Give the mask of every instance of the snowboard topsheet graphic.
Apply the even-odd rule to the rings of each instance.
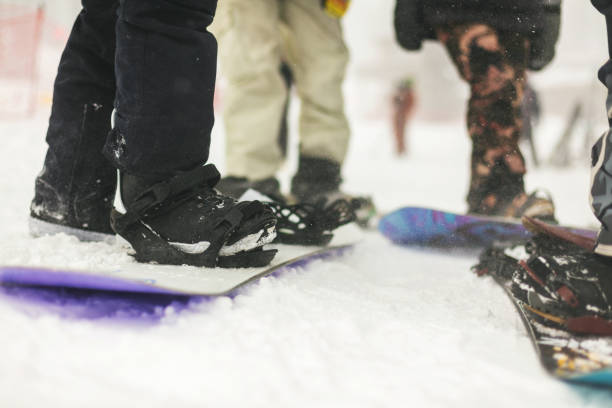
[[[528,229],[517,220],[456,214],[432,209],[415,207],[406,207],[389,214],[381,220],[379,228],[384,235],[399,245],[414,247],[442,249],[446,250],[455,248],[479,251],[496,243],[505,247],[505,243],[519,243],[527,241],[535,229]],[[612,337],[578,335],[563,327],[562,323],[553,316],[545,316],[514,296],[512,292],[510,279],[488,272],[503,289],[518,311],[539,358],[546,371],[557,378],[568,381],[608,387],[612,385]],[[553,226],[549,229],[565,231],[588,242],[595,238],[596,232],[591,230]]]

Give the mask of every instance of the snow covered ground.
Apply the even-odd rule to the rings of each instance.
[[[8,407],[50,406],[57,407],[109,406],[260,407],[381,407],[392,406],[439,407],[608,407],[612,405],[612,393],[564,384],[548,377],[540,366],[518,316],[500,289],[487,279],[478,278],[469,271],[476,259],[395,248],[372,230],[352,253],[339,260],[317,262],[309,268],[258,281],[233,299],[224,298],[158,307],[151,313],[157,318],[140,320],[118,315],[84,319],[65,316],[59,306],[44,308],[7,290],[0,291],[0,405]],[[411,155],[400,158],[393,157],[386,99],[391,82],[406,72],[417,72],[420,83],[431,81],[425,75],[439,72],[423,63],[445,60],[442,51],[430,45],[423,59],[402,56],[391,44],[386,19],[367,36],[366,18],[387,15],[391,2],[381,0],[377,8],[357,1],[345,24],[354,58],[347,84],[347,99],[354,137],[345,171],[347,190],[372,193],[382,212],[409,204],[463,211],[468,178],[469,145],[462,120],[464,89],[458,85],[452,69],[435,84],[444,112],[437,112],[435,101],[420,84],[420,111],[409,129]],[[69,237],[31,239],[27,233],[27,219],[34,178],[40,168],[45,148],[43,141],[49,108],[45,105],[32,120],[0,121],[2,144],[0,151],[0,264],[43,264],[82,267],[123,261],[128,256],[119,245],[80,243]],[[603,103],[602,88],[593,86],[591,77],[606,51],[602,40],[600,54],[574,61],[574,53],[562,54],[550,70],[533,78],[544,94],[546,116],[536,134],[540,154],[546,159],[557,141],[572,100],[559,101],[559,90]],[[584,226],[596,225],[587,205],[589,161],[582,149],[583,124],[575,136],[575,161],[571,167],[530,166],[527,188],[545,187],[553,193],[561,222]],[[572,8],[588,34],[604,36],[597,16]],[[46,50],[42,75],[44,92],[55,69],[57,49]],[[223,128],[216,127],[213,160],[222,166]],[[593,112],[595,133],[603,130],[606,122]],[[283,173],[285,183],[292,171],[293,159]],[[564,33],[562,45],[573,37]]]

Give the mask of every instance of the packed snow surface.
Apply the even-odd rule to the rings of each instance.
[[[476,261],[473,255],[419,251],[393,246],[372,229],[350,254],[255,283],[233,298],[184,300],[142,309],[142,319],[130,313],[129,301],[111,313],[94,313],[98,298],[83,306],[90,314],[69,314],[59,300],[39,301],[8,288],[0,291],[0,405],[4,407],[48,406],[53,407],[169,407],[375,407],[398,406],[429,407],[611,407],[612,393],[569,385],[550,378],[540,365],[516,311],[500,289],[489,279],[476,277],[469,269]],[[347,82],[347,101],[354,137],[344,172],[346,190],[371,194],[383,213],[403,205],[421,205],[464,212],[470,147],[462,118],[464,91],[450,65],[428,69],[430,74],[460,89],[439,96],[441,105],[455,109],[437,116],[426,95],[409,129],[410,155],[400,158],[393,156],[387,105],[390,86],[401,70],[391,41],[388,14],[392,2],[380,2],[382,11],[356,1],[345,23],[354,58]],[[35,175],[40,169],[45,150],[44,139],[49,106],[44,106],[34,119],[0,121],[2,144],[0,151],[0,264],[57,265],[85,268],[130,261],[121,244],[83,243],[66,236],[33,239],[27,233],[27,219]],[[558,139],[572,101],[559,102],[554,90],[567,85],[570,91],[604,103],[600,87],[593,92],[590,83],[598,63],[604,59],[603,31],[597,31],[602,41],[600,58],[573,65],[571,57],[558,56],[565,63],[533,78],[543,91],[545,117],[535,133],[542,158],[547,158]],[[582,226],[596,226],[588,207],[588,157],[577,141],[573,164],[563,168],[530,165],[526,189],[545,187],[553,194],[561,222]],[[57,50],[47,51],[40,86],[48,88],[57,60]],[[214,130],[213,159],[223,169],[223,129],[219,126]],[[366,38],[364,21],[379,15],[384,19],[375,35]],[[392,76],[383,72],[382,48],[393,62]],[[294,154],[282,174],[285,186],[295,164]],[[433,47],[424,57],[445,61],[442,51]],[[406,72],[418,71],[415,58],[404,60]],[[605,121],[598,116],[592,125],[598,133],[605,128]],[[590,33],[601,20],[590,14]],[[547,115],[547,105],[557,113]],[[417,75],[422,84],[429,80]],[[561,38],[570,42],[570,33]]]

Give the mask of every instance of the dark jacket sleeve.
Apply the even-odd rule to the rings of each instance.
[[[612,16],[612,0],[591,0],[592,4],[603,14],[607,16]]]
[[[422,0],[397,0],[394,15],[394,25],[397,42],[404,48],[408,50],[416,50],[420,49],[425,38],[426,32],[422,9]]]
[[[591,0],[592,4],[605,16],[607,28],[608,36],[608,43],[609,55],[612,59],[612,0]]]
[[[592,4],[605,16],[607,29],[609,57],[612,58],[612,0],[591,0]],[[599,80],[607,87],[609,91],[612,90],[612,59],[609,59],[600,69],[598,73]],[[609,119],[611,125],[612,127],[612,119]]]
[[[530,39],[531,44],[530,49],[529,68],[533,70],[540,70],[550,63],[553,59],[555,55],[555,48],[559,37],[561,18],[561,0],[540,0],[541,8],[539,15],[539,26],[534,29]]]

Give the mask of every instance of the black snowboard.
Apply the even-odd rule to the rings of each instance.
[[[511,290],[511,277],[496,273],[489,273],[504,290],[518,311],[543,367],[553,376],[567,381],[607,387],[612,387],[612,335],[581,335],[576,333],[585,321],[574,321],[546,313],[532,307],[514,295]],[[592,248],[593,239],[578,235],[569,230],[562,227],[549,225],[540,221],[528,218],[523,220],[525,227],[534,233],[546,234],[556,238],[566,240],[585,249]],[[606,322],[599,318],[601,324],[605,327]],[[480,270],[482,274],[487,270]]]

